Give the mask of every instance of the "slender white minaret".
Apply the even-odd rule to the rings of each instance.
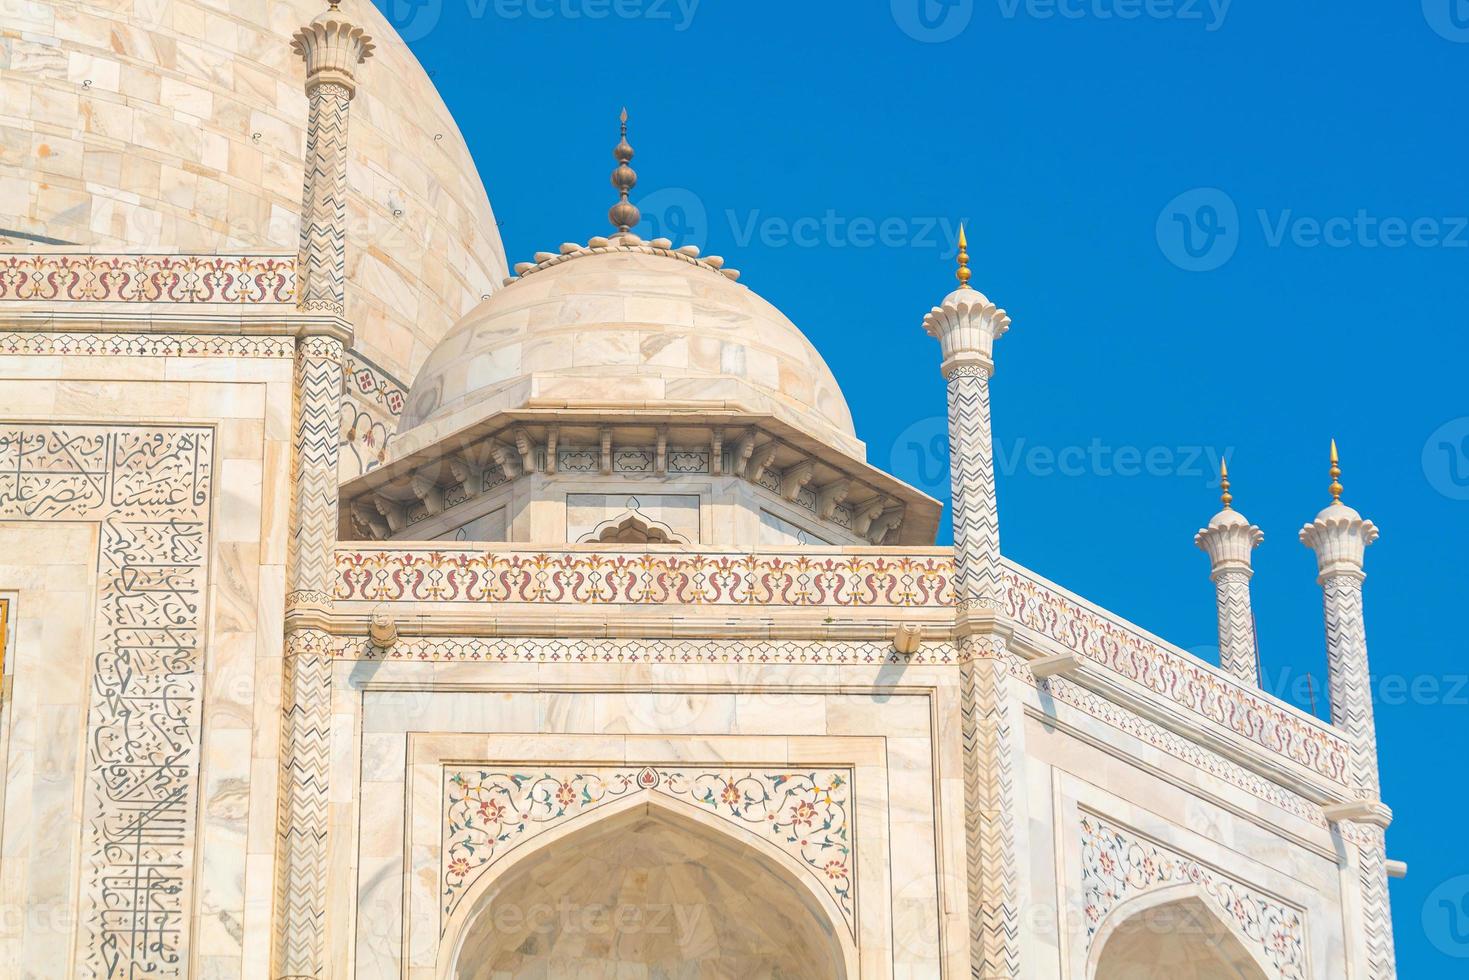
[[[305,86],[309,104],[305,176],[298,264],[298,305],[302,310],[342,313],[344,309],[347,169],[347,147],[350,106],[356,90],[355,67],[369,59],[375,46],[363,30],[342,19],[338,10],[339,0],[329,0],[329,10],[295,33],[291,48],[306,61],[307,72]]]
[[[1263,533],[1233,508],[1226,462],[1220,461],[1222,510],[1211,519],[1208,526],[1198,531],[1195,538],[1196,545],[1208,553],[1211,561],[1211,577],[1216,586],[1220,655],[1220,665],[1226,671],[1251,686],[1258,685],[1259,669],[1255,629],[1251,603],[1250,581],[1252,577],[1251,551],[1263,541]]]
[[[1375,728],[1362,599],[1364,550],[1378,538],[1377,527],[1341,502],[1340,465],[1335,441],[1331,442],[1331,503],[1300,531],[1301,541],[1315,551],[1324,599],[1331,721],[1348,740],[1351,754],[1350,781],[1356,801],[1342,811],[1341,822],[1351,825],[1358,842],[1357,871],[1361,895],[1361,946],[1352,959],[1350,975],[1371,980],[1392,980],[1396,975],[1385,853],[1385,831],[1391,820],[1390,811],[1381,803]]]
[[[961,225],[958,242],[958,288],[928,313],[923,322],[926,332],[940,342],[943,356],[941,369],[947,384],[953,528],[956,562],[956,600],[961,610],[976,606],[996,607],[999,594],[999,536],[991,425],[989,380],[994,371],[993,342],[1010,328],[1010,317],[969,284],[967,240]]]
[[[1377,799],[1379,788],[1375,730],[1365,634],[1362,597],[1364,550],[1378,538],[1378,529],[1341,501],[1339,458],[1334,440],[1331,446],[1331,503],[1300,531],[1301,541],[1315,551],[1324,599],[1331,721],[1348,738],[1352,752],[1351,780],[1363,798]]]
[[[291,49],[305,60],[309,110],[297,279],[297,306],[303,315],[295,362],[295,399],[290,540],[286,571],[286,628],[282,683],[282,732],[280,757],[273,976],[279,978],[318,978],[326,974],[325,926],[328,775],[331,736],[332,658],[326,635],[309,624],[312,611],[330,607],[332,555],[336,540],[340,410],[344,352],[351,333],[342,319],[345,309],[347,142],[350,103],[356,91],[355,67],[366,61],[374,48],[370,37],[340,16],[336,0],[330,0],[330,8],[294,34]]]
[[[969,284],[967,241],[962,226],[958,238],[958,287],[922,321],[926,332],[941,343],[947,392],[955,568],[956,630],[961,668],[961,719],[966,797],[966,866],[970,908],[971,976],[980,980],[1009,980],[1019,975],[1022,890],[1021,840],[1024,826],[1018,790],[1024,759],[1018,700],[1011,691],[1009,666],[1015,659],[1002,634],[990,628],[1001,605],[1000,557],[989,392],[994,340],[1007,331],[1011,319]]]

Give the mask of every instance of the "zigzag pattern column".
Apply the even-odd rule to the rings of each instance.
[[[1000,605],[1000,557],[989,387],[994,340],[1008,330],[1010,317],[968,285],[967,253],[961,231],[959,287],[923,319],[926,332],[940,341],[947,389],[953,525],[956,564],[955,585],[961,665],[961,721],[966,802],[966,870],[970,909],[971,975],[978,980],[1012,980],[1021,974],[1019,923],[1021,871],[1017,834],[1021,720],[1011,692],[1008,665],[1011,657],[1002,638],[987,629]]]
[[[970,636],[961,639],[962,730],[967,804],[966,826],[966,877],[975,919],[971,933],[971,975],[982,980],[1019,977],[1020,967],[1019,940],[1019,881],[1016,836],[1016,727],[1020,720],[1013,716],[1014,702],[1008,693],[1008,652],[998,636]]]
[[[1241,571],[1221,572],[1215,579],[1221,667],[1230,674],[1251,685],[1258,683],[1259,670],[1248,573]]]
[[[294,34],[291,48],[307,62],[306,90],[309,104],[301,231],[298,260],[298,305],[301,309],[342,315],[345,308],[345,262],[348,124],[350,104],[355,92],[354,67],[368,60],[374,48],[370,38],[359,28],[338,19],[334,8]]]
[[[1376,752],[1376,721],[1372,712],[1372,678],[1368,668],[1368,645],[1362,613],[1362,575],[1345,573],[1332,576],[1322,582],[1327,622],[1327,682],[1331,708],[1331,723],[1348,733],[1351,751],[1351,781],[1362,799],[1379,799],[1378,756]]]
[[[352,90],[339,83],[322,83],[309,88],[310,112],[306,153],[306,172],[298,262],[300,273],[298,306],[304,310],[343,314],[345,306],[346,166],[347,134]]]
[[[276,945],[274,976],[285,978],[318,978],[325,975],[325,897],[332,674],[332,657],[325,633],[299,628],[288,633],[284,669],[281,780],[277,830]]]
[[[291,539],[287,570],[287,629],[282,696],[283,713],[277,834],[276,935],[275,976],[291,978],[321,978],[325,969],[325,896],[332,683],[332,661],[325,634],[299,625],[300,613],[331,606],[332,559],[337,529],[337,485],[343,344],[334,338],[312,337],[302,339],[296,360],[296,404]]]
[[[1352,780],[1360,798],[1376,800],[1380,797],[1378,757],[1376,744],[1374,711],[1364,628],[1362,575],[1349,573],[1331,575],[1322,582],[1327,645],[1329,698],[1333,725],[1344,730],[1348,737],[1352,762]]]
[[[337,530],[337,494],[344,346],[335,336],[306,336],[298,343],[295,378],[296,393],[290,541],[287,563],[286,637],[283,673],[273,976],[293,980],[324,977],[327,972],[326,898],[332,683],[332,660],[326,635],[304,624],[312,610],[330,609],[333,552]],[[345,310],[346,176],[349,106],[356,89],[353,68],[370,57],[373,43],[361,30],[336,18],[335,6],[295,34],[292,49],[306,60],[309,113],[299,263],[298,308],[341,318]]]
[[[1359,845],[1357,870],[1363,910],[1367,976],[1373,980],[1391,980],[1396,977],[1395,948],[1391,917],[1384,828],[1377,825],[1358,823],[1355,829],[1368,841]]]
[[[331,582],[338,523],[338,472],[344,345],[334,337],[303,337],[298,347],[295,368],[296,393],[292,501],[291,546],[288,559],[288,599],[293,604],[330,604]]]
[[[1379,537],[1375,526],[1338,500],[1341,492],[1333,445],[1333,502],[1300,532],[1301,541],[1316,552],[1323,594],[1332,724],[1344,731],[1350,746],[1355,802],[1343,808],[1342,822],[1352,825],[1359,843],[1355,855],[1362,921],[1356,955],[1349,957],[1354,980],[1396,980],[1395,954],[1386,864],[1385,833],[1392,814],[1380,801],[1380,780],[1362,594],[1365,549]]]
[[[952,518],[955,555],[955,595],[959,608],[994,607],[999,593],[999,539],[992,441],[988,369],[976,364],[958,364],[946,373],[950,448]]]

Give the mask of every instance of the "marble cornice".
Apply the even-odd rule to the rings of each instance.
[[[768,640],[802,640],[832,642],[892,641],[900,625],[920,625],[924,644],[953,642],[952,618],[939,609],[883,610],[884,615],[853,619],[851,609],[818,607],[795,610],[793,615],[772,615],[769,610],[752,610],[748,616],[724,607],[702,611],[693,608],[679,615],[627,608],[559,610],[491,605],[473,608],[338,601],[333,609],[296,612],[293,625],[320,629],[335,636],[365,637],[374,612],[385,612],[393,617],[402,638],[465,636],[492,638],[551,638],[669,640],[712,639],[757,642]]]
[[[318,312],[299,312],[292,307],[270,308],[238,308],[225,303],[206,310],[192,308],[180,313],[177,306],[164,309],[138,309],[138,304],[91,303],[80,309],[60,310],[40,304],[29,310],[18,304],[0,307],[0,331],[73,335],[136,334],[304,338],[309,337],[331,337],[350,347],[353,339],[352,325],[342,317]]]

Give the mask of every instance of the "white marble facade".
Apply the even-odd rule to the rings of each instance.
[[[616,228],[539,254],[508,275],[489,205],[448,113],[400,39],[369,3],[324,12],[298,3],[229,8],[169,0],[127,12],[91,2],[25,4],[0,38],[0,976],[130,978],[1035,977],[1035,980],[1383,980],[1394,975],[1371,705],[1360,700],[1362,552],[1377,534],[1337,502],[1302,532],[1319,554],[1333,673],[1334,725],[1260,692],[1240,666],[1202,661],[1000,556],[989,446],[988,377],[1009,318],[967,285],[916,318],[941,342],[952,438],[970,453],[954,488],[957,547],[934,546],[940,504],[868,464],[838,383],[796,326],[739,281],[720,258],[640,239],[625,199],[614,208]],[[1249,618],[1248,548],[1219,576],[1221,631]],[[354,54],[311,76],[290,38],[310,29]],[[311,142],[321,185],[347,188],[341,213],[327,194],[301,194],[308,142],[333,126],[337,157]],[[303,285],[345,263],[342,309],[306,308]],[[1210,527],[1249,526],[1227,509]]]

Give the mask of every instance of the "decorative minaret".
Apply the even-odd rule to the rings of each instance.
[[[329,10],[298,31],[292,39],[292,49],[306,61],[306,92],[309,103],[305,176],[298,264],[298,306],[304,310],[342,314],[345,307],[345,269],[347,146],[350,104],[356,90],[354,68],[369,58],[375,46],[363,30],[339,18],[339,0],[329,0]]]
[[[291,48],[305,60],[309,111],[298,268],[298,307],[304,316],[296,351],[294,431],[283,672],[273,977],[318,978],[326,974],[325,888],[331,728],[332,662],[327,636],[311,622],[313,615],[331,607],[331,569],[337,529],[337,489],[343,359],[351,331],[344,322],[348,113],[356,85],[353,69],[368,59],[374,46],[363,30],[341,19],[334,0],[329,10],[295,33]]]
[[[1220,665],[1227,672],[1249,685],[1258,685],[1258,660],[1255,629],[1251,604],[1250,581],[1252,577],[1251,550],[1263,541],[1263,532],[1233,509],[1226,461],[1221,461],[1220,473],[1222,510],[1211,519],[1208,526],[1198,531],[1195,538],[1196,545],[1208,553],[1211,561],[1211,577],[1216,586],[1220,655]]]
[[[637,239],[630,229],[640,222],[641,215],[639,209],[629,201],[629,195],[637,182],[637,176],[630,164],[635,152],[627,140],[627,128],[628,114],[625,106],[620,114],[621,128],[621,138],[613,153],[618,165],[611,175],[611,183],[620,192],[620,200],[609,209],[609,220],[617,231],[616,237]]]
[[[1375,980],[1396,978],[1394,947],[1386,870],[1385,833],[1392,813],[1381,803],[1375,728],[1362,599],[1364,550],[1378,538],[1378,528],[1342,502],[1341,468],[1334,439],[1331,444],[1331,503],[1300,531],[1301,541],[1315,551],[1324,598],[1331,721],[1347,738],[1351,754],[1350,780],[1356,800],[1327,811],[1346,828],[1357,845],[1358,877],[1361,890],[1362,946],[1355,953],[1351,976]]]
[[[1001,606],[1000,558],[989,390],[994,340],[1007,331],[1011,319],[971,285],[966,233],[961,225],[958,240],[958,287],[924,317],[924,330],[940,342],[947,393],[955,569],[956,627],[961,667],[961,702],[966,800],[966,866],[970,906],[971,976],[979,980],[1018,977],[1020,969],[1021,843],[1024,827],[1018,790],[1024,759],[1019,701],[1010,688],[1010,667],[1015,659],[995,621]]]
[[[965,231],[961,224],[958,240],[958,287],[923,319],[925,331],[940,342],[943,356],[941,370],[947,383],[953,530],[956,561],[956,601],[961,610],[977,606],[997,608],[999,592],[999,537],[992,441],[989,380],[994,371],[993,344],[1010,327],[1010,317],[969,284],[971,273]]]
[[[1375,731],[1365,636],[1362,596],[1364,550],[1378,538],[1378,528],[1341,502],[1339,457],[1334,439],[1331,445],[1331,503],[1300,531],[1301,541],[1317,553],[1320,583],[1324,592],[1331,721],[1349,740],[1353,754],[1351,780],[1362,798],[1377,799],[1379,789]]]

